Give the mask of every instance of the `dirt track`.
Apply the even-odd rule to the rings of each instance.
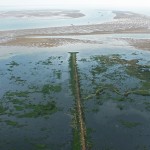
[[[80,138],[81,146],[82,150],[86,150],[86,129],[85,124],[83,118],[82,103],[81,101],[80,88],[78,73],[77,68],[76,57],[76,53],[71,53],[71,59],[73,66],[72,68],[74,73],[74,76],[73,76],[75,83],[76,103],[77,108],[76,108],[78,119],[80,130]]]

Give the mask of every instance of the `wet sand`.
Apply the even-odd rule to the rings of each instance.
[[[66,38],[56,38],[58,39],[53,38],[49,38],[45,39],[41,38],[34,38],[34,36],[56,36],[77,35],[86,35],[107,34],[114,34],[116,33],[120,34],[125,33],[131,34],[129,33],[150,33],[150,17],[139,14],[128,12],[113,11],[116,15],[113,21],[100,24],[87,25],[73,26],[75,25],[70,26],[58,27],[43,28],[37,29],[15,30],[11,31],[0,31],[0,45],[5,46],[15,46],[46,47],[51,47],[63,45],[69,43],[74,43],[81,42],[86,43],[90,42],[94,43],[93,41],[75,40],[76,39]],[[136,48],[149,50],[150,48],[149,40],[142,40],[138,39],[140,40],[126,40],[129,44],[136,47]],[[32,36],[32,39],[28,37]],[[95,43],[97,44],[96,40]]]
[[[25,46],[30,47],[54,47],[61,46],[67,44],[83,43],[96,44],[102,44],[102,43],[98,41],[84,40],[77,39],[65,38],[29,38],[19,37],[21,38],[17,38],[6,42],[0,44],[2,46],[23,46],[27,47]]]
[[[145,50],[146,50],[150,51],[150,39],[132,39],[126,38],[128,39],[122,39],[126,41],[130,44],[130,45],[138,49]]]
[[[0,18],[5,18],[9,17],[18,18],[32,18],[30,17],[39,18],[53,18],[51,17],[64,18],[68,17],[71,18],[69,17],[74,18],[83,17],[84,15],[82,12],[81,14],[79,10],[66,10],[68,11],[64,10],[44,10],[46,11],[38,10],[30,10],[28,11],[12,11],[0,12]]]

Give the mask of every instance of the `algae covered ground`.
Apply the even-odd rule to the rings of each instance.
[[[24,150],[28,149],[35,150],[79,150],[83,149],[100,150],[149,150],[150,148],[150,86],[150,53],[145,51],[138,50],[132,47],[127,46],[123,48],[116,46],[103,46],[88,44],[78,44],[49,49],[40,48],[32,53],[14,54],[9,54],[9,57],[0,58],[0,85],[1,83],[0,96],[0,149],[5,150]],[[17,50],[23,47],[16,47]],[[6,48],[11,50],[11,47]],[[3,47],[0,49],[7,49]]]

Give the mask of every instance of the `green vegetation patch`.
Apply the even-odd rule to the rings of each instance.
[[[126,71],[130,76],[134,76],[142,80],[147,80],[145,81],[150,82],[150,65],[142,65],[135,63],[131,63],[133,64],[128,65],[126,69]]]
[[[27,81],[20,78],[22,77],[19,77],[11,76],[10,80],[13,80],[17,83],[25,83]]]
[[[119,102],[127,101],[125,100],[128,98],[123,97],[116,97],[113,99]]]
[[[61,86],[59,85],[53,85],[47,84],[45,85],[44,85],[41,91],[43,94],[50,94],[52,92],[60,92],[61,90]]]
[[[24,107],[27,109],[31,109],[31,111],[19,116],[20,117],[25,118],[23,117],[28,118],[35,118],[39,117],[46,116],[50,115],[56,112],[57,110],[58,112],[58,109],[56,105],[56,102],[54,101],[50,101],[52,102],[48,102],[47,104],[29,104]]]
[[[25,91],[17,91],[13,92],[7,91],[9,92],[6,92],[5,96],[8,97],[15,97],[13,96],[20,97],[28,97],[28,94],[31,92]]]
[[[107,67],[103,66],[97,66],[93,68],[92,68],[91,72],[93,75],[102,73],[107,71]]]
[[[20,105],[24,103],[24,101],[19,99],[13,99],[10,101],[14,104],[16,104]]]
[[[82,58],[78,61],[84,62],[88,62],[90,61],[86,58]]]
[[[43,150],[47,149],[47,146],[44,144],[37,144],[35,145],[36,149],[37,150]]]
[[[13,68],[15,66],[19,66],[19,64],[17,62],[13,61],[12,61],[8,64],[6,64],[10,66],[10,68]]]
[[[81,145],[80,136],[80,132],[78,119],[78,115],[75,109],[73,109],[72,112],[73,117],[72,121],[72,125],[73,129],[72,128],[73,134],[73,139],[72,144],[73,150],[81,150]]]
[[[17,122],[9,120],[5,120],[4,122],[8,125],[10,126],[17,127],[22,127],[24,125],[21,125]]]
[[[137,59],[128,60],[122,59],[120,55],[98,55],[96,56],[92,56],[91,59],[92,60],[97,62],[98,64],[99,65],[95,65],[97,66],[93,68],[91,72],[95,74],[99,74],[107,71],[108,68],[115,65],[121,65],[125,67],[125,70],[128,75],[133,76],[139,79],[148,81],[149,83],[150,81],[150,65],[142,65],[138,63],[140,61]]]
[[[142,88],[145,89],[150,89],[150,82],[143,82],[142,84]]]
[[[47,65],[52,65],[52,60],[59,59],[60,61],[61,56],[57,57],[58,56],[52,56],[50,57],[49,57],[45,60],[38,61],[36,64]]]
[[[139,89],[137,90],[132,90],[125,92],[125,94],[123,95],[128,96],[130,94],[134,94],[144,96],[150,96],[150,90],[149,89],[147,90]]]
[[[144,102],[145,106],[145,109],[148,111],[150,111],[150,102]]]
[[[80,134],[78,130],[77,129],[73,129],[73,150],[81,150],[80,136]]]
[[[0,115],[2,115],[6,113],[7,109],[0,104]]]
[[[20,111],[24,110],[24,107],[22,106],[15,106],[13,107],[17,110],[15,111]]]
[[[118,104],[117,107],[118,109],[123,110],[124,109],[124,105]]]
[[[75,70],[74,72],[75,68],[73,60],[75,58],[76,60],[76,52],[74,53],[70,53],[69,63],[70,71],[70,87],[72,91],[72,93],[75,97],[76,95],[76,86],[75,88],[76,81],[74,80]]]
[[[114,66],[115,65],[125,65],[127,62],[127,60],[123,59],[121,59],[121,56],[117,54],[113,54],[115,55],[100,55],[92,56],[90,59],[95,62],[97,62],[97,65],[92,68],[91,72],[93,75],[100,74],[106,72],[109,68]]]
[[[121,93],[117,87],[116,87],[112,84],[102,84],[99,86],[98,84],[96,88],[95,86],[93,93],[88,95],[83,99],[85,100],[92,99],[94,97],[99,98],[99,96],[103,94],[107,91],[108,94],[108,91],[115,93],[119,95],[121,95]],[[121,96],[120,99],[122,98],[123,99]]]
[[[102,65],[109,66],[109,67],[114,65],[117,64],[125,64],[127,61],[125,59],[121,59],[121,56],[117,54],[113,54],[115,55],[102,55],[92,56],[91,59],[92,60],[97,62]]]
[[[53,72],[57,79],[61,79],[62,75],[62,74],[61,70],[56,70],[58,71],[54,70],[54,72]]]
[[[121,124],[123,126],[127,128],[133,128],[138,126],[142,124],[138,122],[132,122],[123,120],[119,120],[119,121]]]

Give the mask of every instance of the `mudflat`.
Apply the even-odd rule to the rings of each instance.
[[[0,31],[0,45],[4,46],[20,46],[41,47],[52,47],[62,45],[66,43],[88,42],[92,42],[90,40],[88,41],[74,39],[68,38],[58,38],[56,39],[52,37],[55,36],[65,36],[86,35],[90,35],[111,34],[139,34],[150,33],[150,17],[135,13],[126,11],[125,12],[121,11],[113,11],[115,14],[113,21],[103,23],[99,24],[85,25],[76,25],[57,27],[42,28],[34,29],[15,30],[9,31]],[[4,17],[5,17],[13,15],[16,17],[21,17],[22,15],[31,16],[45,16],[62,15],[72,17],[74,18],[83,16],[85,15],[77,11],[68,11],[44,12],[34,13],[34,11],[31,13],[26,13],[22,12],[19,16],[19,13],[5,13],[0,15]],[[126,39],[126,40],[129,44],[138,48],[142,48],[148,50],[150,49],[149,40],[147,39],[137,39],[139,40]],[[36,38],[36,36],[51,36],[51,38]],[[95,43],[97,44],[96,40]]]

